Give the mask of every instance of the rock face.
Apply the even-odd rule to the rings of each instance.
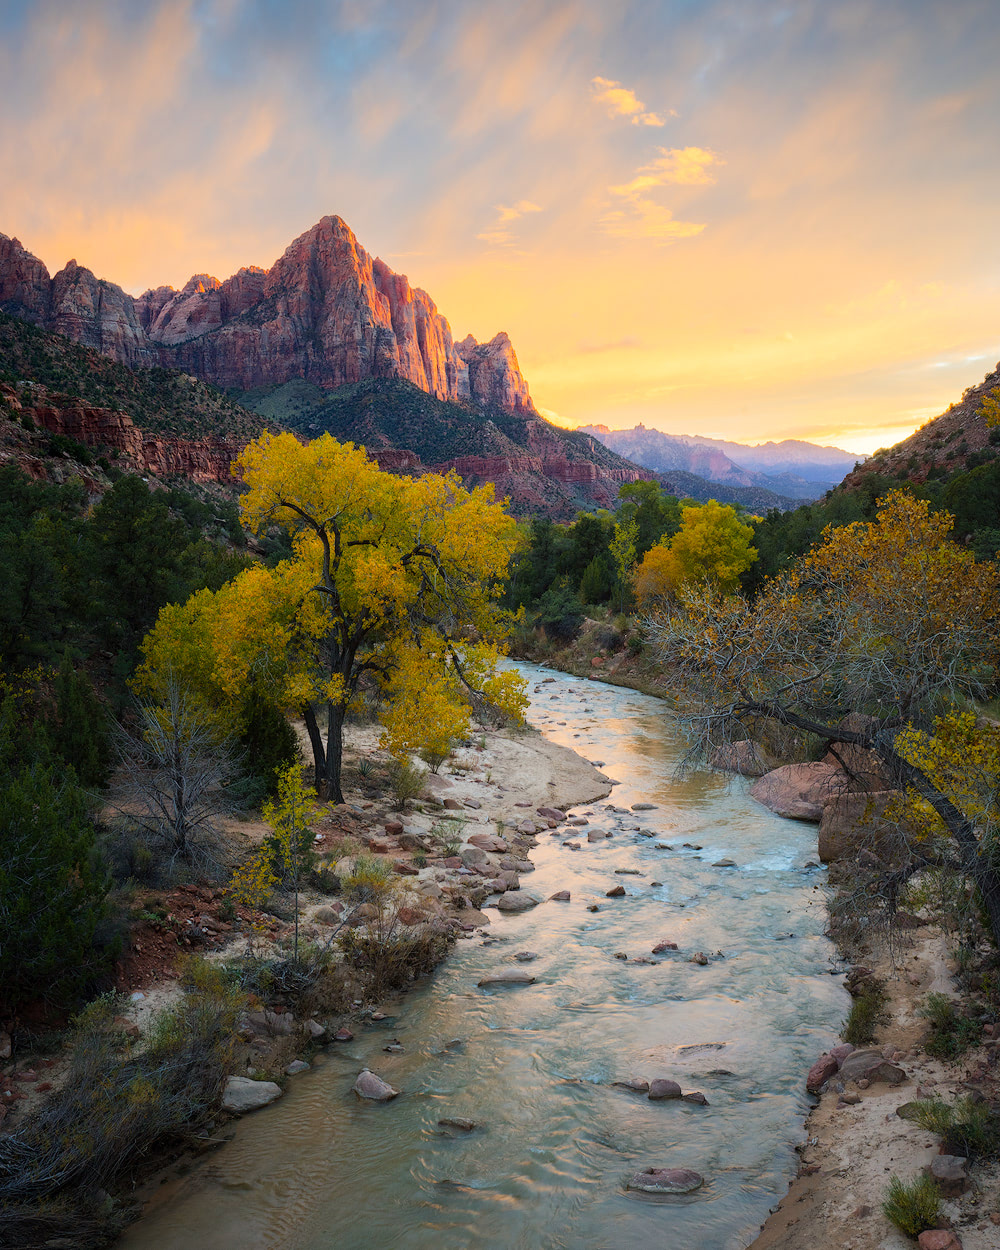
[[[894,863],[906,854],[906,830],[900,828],[899,823],[885,819],[885,813],[890,804],[903,796],[896,790],[878,790],[868,793],[838,794],[823,806],[818,833],[818,854],[822,862],[829,863],[844,859],[855,859],[860,850],[867,849],[889,863]]]
[[[44,265],[16,240],[0,234],[0,308],[96,349],[129,366],[158,364],[183,370],[223,388],[249,389],[301,378],[327,389],[373,377],[401,377],[440,399],[494,406],[528,416],[537,416],[509,337],[502,332],[483,345],[470,336],[455,345],[448,323],[429,296],[366,252],[341,217],[327,216],[293,242],[269,271],[249,266],[222,282],[208,274],[194,275],[180,291],[158,286],[136,299],[72,260],[51,279]]]

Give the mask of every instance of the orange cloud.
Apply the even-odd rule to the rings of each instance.
[[[618,82],[600,77],[594,77],[591,83],[594,101],[607,106],[609,116],[625,116],[635,125],[661,127],[665,125],[664,119],[656,113],[648,111],[632,90],[624,87]],[[668,115],[676,116],[672,109]]]

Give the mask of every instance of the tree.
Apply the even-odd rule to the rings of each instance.
[[[174,678],[167,679],[160,702],[142,700],[137,707],[137,724],[133,730],[120,729],[118,738],[120,809],[148,840],[162,849],[171,867],[177,860],[214,867],[216,824],[225,785],[236,777],[235,757],[197,702]]]
[[[703,749],[754,736],[761,722],[770,721],[811,733],[827,744],[847,743],[876,753],[894,785],[925,804],[948,835],[958,865],[978,887],[994,937],[1000,942],[1000,862],[996,849],[996,825],[941,768],[940,744],[947,739],[947,719],[966,701],[985,698],[994,690],[1000,659],[1000,567],[975,561],[974,555],[948,540],[951,517],[931,512],[928,503],[896,491],[883,499],[875,521],[826,530],[823,543],[783,574],[766,583],[752,604],[741,595],[721,596],[709,586],[688,585],[677,602],[651,618],[650,634],[693,710],[688,722],[696,745]],[[842,722],[849,713],[863,713],[868,728],[846,728]]]
[[[72,769],[58,768],[48,759],[44,738],[21,723],[15,700],[9,696],[0,705],[0,1004],[14,1009],[25,1001],[44,999],[66,1005],[109,963],[116,953],[116,946],[98,941],[98,931],[106,916],[110,882],[95,856],[95,829],[88,819],[83,793],[77,787]]]
[[[254,566],[217,591],[201,591],[184,604],[165,608],[143,645],[145,661],[137,677],[140,688],[155,695],[172,674],[237,734],[247,691],[254,682],[282,705],[302,713],[313,753],[317,790],[340,802],[344,717],[366,681],[378,684],[390,702],[405,689],[415,654],[430,655],[451,696],[468,702],[478,713],[521,717],[524,683],[515,673],[496,676],[497,650],[511,619],[497,605],[501,582],[518,540],[515,523],[494,500],[491,484],[468,492],[455,474],[407,479],[382,472],[361,449],[325,436],[303,446],[292,434],[264,435],[245,449],[235,465],[248,488],[240,503],[244,524],[261,534],[274,524],[289,532],[293,554],[271,569]],[[418,714],[410,729],[426,723]]]
[[[733,507],[712,500],[702,505],[686,506],[681,509],[681,526],[667,547],[660,545],[650,549],[636,573],[636,592],[641,602],[678,593],[682,586],[704,584],[726,593],[736,590],[740,576],[756,560],[757,554],[752,544],[753,528],[741,520]]]
[[[675,496],[668,494],[655,482],[643,480],[624,484],[619,491],[619,519],[634,519],[639,529],[635,543],[637,557],[641,558],[655,545],[673,536],[681,525],[681,509],[679,501]]]
[[[613,536],[610,543],[610,551],[614,566],[619,596],[619,610],[624,611],[625,596],[629,586],[630,578],[636,559],[636,546],[639,530],[638,521],[633,517],[625,517],[616,522]]]

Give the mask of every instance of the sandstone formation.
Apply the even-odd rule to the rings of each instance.
[[[515,413],[536,414],[509,337],[502,332],[483,345],[470,336],[457,345],[431,297],[364,251],[345,221],[329,215],[294,241],[269,271],[250,266],[222,282],[208,274],[194,275],[180,291],[160,286],[136,298],[71,261],[51,279],[43,263],[14,239],[0,233],[0,308],[91,347],[129,366],[157,364],[182,369],[223,388],[246,390],[301,378],[327,389],[373,377],[403,377],[439,399],[499,407]]]

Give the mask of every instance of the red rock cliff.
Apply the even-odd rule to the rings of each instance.
[[[136,299],[72,261],[51,280],[43,264],[16,241],[0,234],[0,307],[96,349],[131,366],[155,364],[181,369],[221,387],[245,389],[303,378],[327,389],[373,377],[402,377],[441,399],[476,402],[534,415],[531,398],[508,335],[501,333],[482,345],[470,337],[455,345],[448,323],[429,296],[366,252],[343,220],[330,215],[293,242],[269,271],[248,267],[223,282],[204,273],[192,277],[180,292],[168,287],[153,288]]]

